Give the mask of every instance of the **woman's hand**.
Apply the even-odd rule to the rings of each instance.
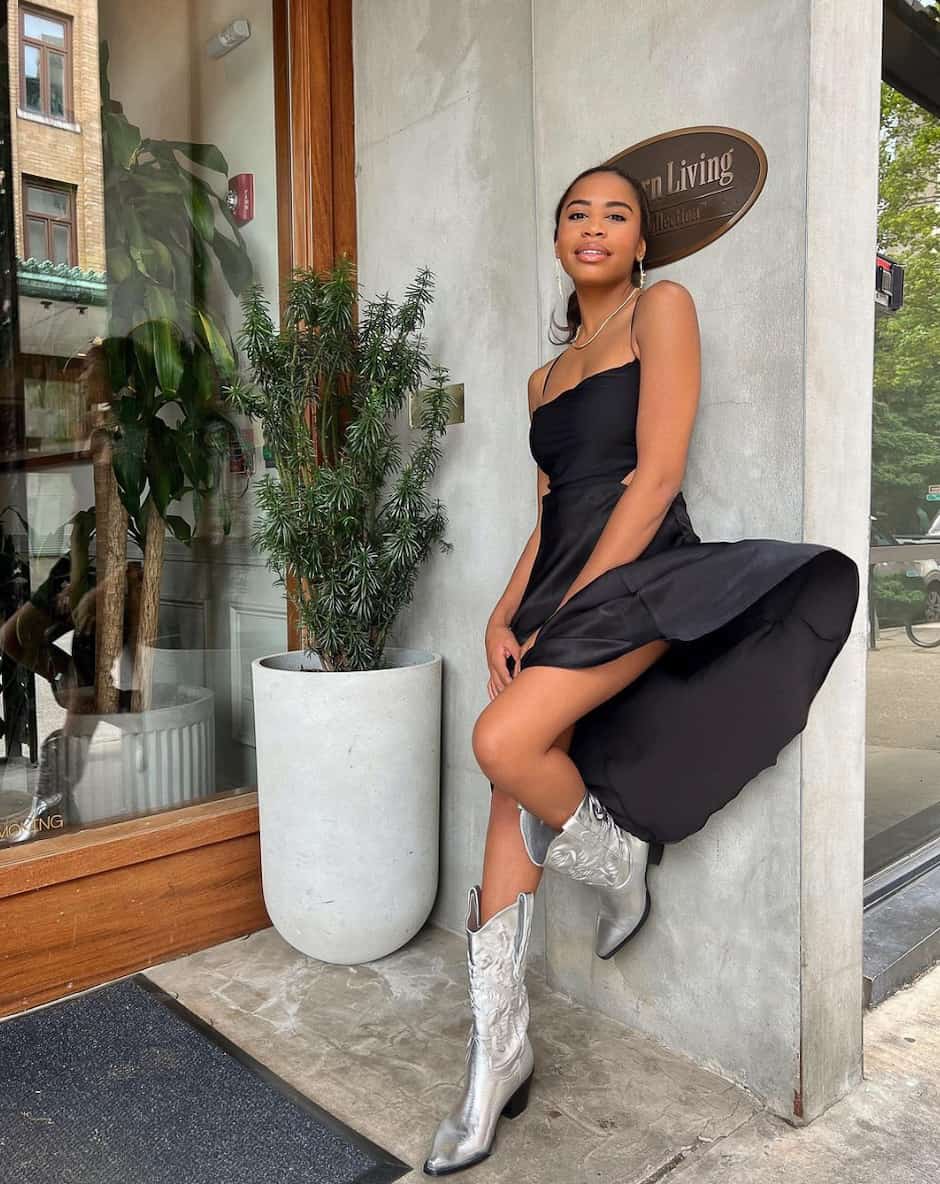
[[[487,664],[490,674],[487,689],[491,702],[498,693],[510,684],[511,680],[507,664],[507,657],[512,656],[515,662],[517,671],[520,652],[520,647],[515,635],[509,627],[504,625],[489,625],[485,635],[485,645]]]

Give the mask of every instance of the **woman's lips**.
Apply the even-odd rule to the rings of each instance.
[[[604,251],[598,252],[576,252],[576,258],[583,261],[591,263],[595,263],[607,258],[609,253]]]

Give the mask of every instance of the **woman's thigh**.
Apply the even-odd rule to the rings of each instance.
[[[633,682],[669,649],[669,642],[658,638],[612,661],[592,667],[573,669],[545,666],[530,666],[520,671],[512,681],[481,713],[474,726],[473,747],[477,759],[484,768],[498,760],[520,758],[533,752],[545,752],[563,736],[567,736],[566,752],[577,720]]]

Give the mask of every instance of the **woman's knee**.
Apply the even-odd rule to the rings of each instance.
[[[478,718],[473,728],[471,740],[473,752],[479,766],[489,779],[497,783],[503,779],[507,759],[511,761],[511,742],[504,727],[495,714],[485,709]]]
[[[513,771],[536,754],[547,750],[534,745],[508,715],[491,705],[480,714],[474,726],[471,739],[472,749],[479,766],[492,783],[510,782]],[[575,726],[573,722],[552,742],[566,754],[569,750]]]

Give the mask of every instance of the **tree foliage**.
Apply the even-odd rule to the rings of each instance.
[[[940,504],[923,502],[927,484],[940,484],[940,232],[940,120],[883,82],[879,158],[878,248],[905,267],[904,302],[899,312],[879,317],[876,323],[873,401],[872,468],[872,510],[893,533],[920,532],[914,508],[936,509]]]

